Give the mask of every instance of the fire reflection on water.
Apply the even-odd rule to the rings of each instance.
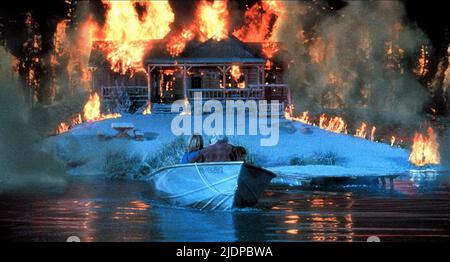
[[[319,193],[313,194],[304,199],[289,200],[282,204],[273,206],[270,209],[276,211],[284,211],[283,222],[283,227],[288,229],[276,231],[282,234],[283,232],[288,235],[290,240],[323,241],[354,241],[353,222],[353,216],[351,210],[353,203],[353,197],[352,193],[345,193],[338,203],[326,194]],[[347,212],[337,212],[335,211],[343,207]]]
[[[233,211],[203,211],[165,206],[155,203],[150,194],[147,196],[148,187],[146,183],[131,184],[114,181],[106,182],[76,182],[63,192],[59,194],[0,197],[0,225],[7,225],[13,234],[1,237],[15,240],[64,241],[69,236],[78,236],[83,241],[282,241],[366,241],[368,236],[375,235],[382,237],[386,241],[392,240],[439,239],[450,239],[450,233],[446,227],[450,210],[448,184],[439,184],[440,179],[433,176],[420,177],[416,175],[397,180],[394,189],[385,188],[371,189],[343,189],[336,191],[299,190],[295,189],[285,190],[269,189],[256,208]],[[424,219],[431,222],[423,225]]]

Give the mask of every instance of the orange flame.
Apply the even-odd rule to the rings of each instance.
[[[95,121],[100,118],[101,113],[100,110],[100,99],[97,93],[96,93],[89,95],[89,99],[88,101],[85,105],[83,109],[83,115],[85,120],[89,122],[91,122]]]
[[[438,165],[440,162],[439,145],[437,140],[437,136],[434,131],[431,127],[428,127],[426,135],[421,133],[416,132],[415,134],[411,152],[409,159],[410,162],[417,166],[424,166],[430,164]]]
[[[149,48],[148,41],[154,39],[162,39],[170,30],[170,25],[174,20],[174,14],[168,2],[169,1],[118,1],[102,0],[106,6],[107,10],[105,25],[101,32],[102,36],[95,39],[106,41],[110,43],[106,48],[107,58],[111,64],[111,69],[122,74],[138,71],[145,71],[142,60],[147,49]],[[136,11],[136,5],[144,9],[142,17]]]
[[[150,115],[151,113],[151,105],[152,104],[148,103],[145,109],[142,114],[145,115]]]
[[[221,1],[217,1],[211,2],[204,0],[202,0],[198,6],[197,15],[197,20],[200,36],[200,41],[205,41],[212,38],[218,41],[228,37],[228,20],[229,16],[227,4],[227,0]]]
[[[61,122],[58,126],[55,131],[56,134],[61,134],[67,132],[71,128],[75,126],[83,123],[83,119],[87,122],[93,122],[107,119],[118,118],[122,116],[118,113],[106,114],[101,114],[101,106],[100,99],[97,93],[94,93],[89,96],[89,100],[85,105],[83,109],[83,114],[78,114],[71,119],[69,124],[66,122]]]
[[[373,141],[375,141],[375,136],[376,128],[374,125],[371,130],[370,140]]]
[[[174,57],[178,56],[184,49],[186,45],[186,43],[194,38],[194,34],[191,30],[187,29],[184,29],[180,34],[172,38],[168,41],[167,48],[170,55]]]
[[[390,143],[391,146],[394,146],[396,139],[396,137],[395,136],[391,136]]]
[[[360,127],[356,130],[355,137],[365,138],[363,139],[365,139],[367,135],[366,129],[367,125],[363,122],[362,122]]]
[[[320,115],[319,123],[319,127],[322,129],[337,133],[347,133],[347,125],[344,120],[340,117],[333,117],[328,120],[328,119],[325,114]]]
[[[310,113],[308,111],[304,111],[299,117],[291,117],[289,111],[286,111],[285,114],[286,119],[288,119],[294,121],[300,122],[309,125],[313,125],[313,123],[309,120],[310,118],[308,114]]]
[[[69,129],[69,125],[67,123],[63,122],[59,124],[56,130],[56,134],[62,134],[68,131]]]
[[[417,68],[413,70],[416,75],[420,77],[424,77],[428,72],[428,66],[429,62],[428,53],[428,49],[425,45],[421,47],[420,52],[419,58],[418,60],[418,64]]]
[[[121,115],[117,113],[105,115],[101,113],[101,106],[100,99],[97,93],[96,93],[89,95],[89,99],[85,106],[84,105],[83,112],[84,120],[88,122],[92,122],[107,119],[116,118],[121,117]]]
[[[309,55],[311,58],[312,63],[318,64],[322,62],[324,60],[325,54],[326,50],[325,52],[326,47],[324,43],[320,37],[318,37],[309,47]]]
[[[254,4],[251,8],[246,11],[244,16],[245,18],[243,26],[233,32],[233,35],[242,41],[247,42],[261,42],[262,44],[263,53],[267,59],[271,59],[275,53],[280,49],[277,43],[278,39],[277,38],[281,23],[286,11],[283,2],[279,1],[272,1],[264,0],[259,3]]]
[[[239,66],[237,65],[232,65],[230,71],[230,73],[232,77],[237,84],[237,87],[240,88],[245,88],[245,81],[240,81],[240,77],[241,77],[243,73],[241,71]]]
[[[82,119],[81,114],[77,114],[76,116],[72,118],[71,123],[72,126],[81,124],[83,122]]]
[[[230,73],[233,78],[236,82],[238,81],[242,74],[239,66],[237,65],[232,65],[231,68]]]

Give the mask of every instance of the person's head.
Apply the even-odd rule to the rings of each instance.
[[[228,142],[228,137],[225,135],[220,134],[220,135],[215,134],[211,137],[210,142],[211,145],[221,142],[226,143]]]
[[[202,136],[198,134],[194,134],[190,139],[188,146],[187,151],[190,152],[202,149],[203,147],[203,140]]]

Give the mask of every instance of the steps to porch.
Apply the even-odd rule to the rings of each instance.
[[[171,106],[172,104],[157,103],[153,103],[152,106],[152,114],[176,114],[175,112],[171,112]]]

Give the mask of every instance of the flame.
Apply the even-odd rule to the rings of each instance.
[[[404,73],[404,69],[401,62],[404,56],[404,51],[401,47],[397,45],[392,41],[386,41],[385,43],[386,57],[387,59],[386,64],[386,68],[395,70],[403,74]]]
[[[62,134],[68,131],[69,129],[69,125],[67,123],[63,122],[59,124],[56,130],[56,134]]]
[[[437,136],[434,131],[430,126],[427,130],[427,134],[424,134],[417,132],[415,134],[411,152],[409,159],[410,162],[417,166],[424,166],[430,164],[438,165],[440,162],[439,145],[437,140]]]
[[[89,95],[89,99],[88,101],[85,105],[83,109],[83,115],[85,120],[89,122],[91,122],[95,121],[99,118],[101,114],[100,109],[100,99],[97,93],[96,93]]]
[[[232,65],[230,69],[230,73],[233,79],[237,84],[237,87],[240,88],[245,88],[245,81],[240,81],[240,79],[243,73],[241,71],[240,67],[237,65]]]
[[[106,114],[101,114],[101,106],[100,99],[97,93],[94,93],[89,96],[89,99],[85,105],[83,109],[83,114],[77,113],[70,121],[70,125],[66,122],[61,122],[57,127],[55,131],[56,134],[61,134],[66,132],[75,126],[83,123],[83,120],[87,122],[93,122],[107,119],[118,118],[122,116],[118,113]]]
[[[320,115],[319,123],[319,127],[322,129],[337,133],[347,133],[347,125],[344,120],[340,117],[333,117],[329,119],[328,118],[325,114]]]
[[[27,12],[24,23],[29,36],[26,40],[22,45],[23,50],[29,55],[24,59],[20,59],[19,67],[23,68],[27,70],[25,79],[28,86],[33,90],[37,90],[40,85],[40,81],[38,77],[36,77],[36,70],[42,66],[39,56],[40,51],[42,51],[42,36],[36,31],[37,25],[34,20],[31,13]]]
[[[428,72],[429,57],[427,56],[429,55],[428,48],[427,46],[423,45],[420,50],[420,53],[418,61],[418,67],[412,71],[416,74],[416,75],[420,77],[424,77]]]
[[[308,114],[310,113],[308,111],[304,111],[299,117],[291,117],[290,113],[291,112],[287,111],[285,113],[286,120],[287,119],[294,121],[300,122],[309,125],[313,125],[313,123],[309,120],[310,118]]]
[[[394,146],[396,139],[396,137],[395,136],[391,136],[390,142],[391,146]]]
[[[364,138],[365,139],[367,135],[366,129],[367,125],[363,122],[362,122],[359,128],[358,127],[355,134],[355,138],[356,137]]]
[[[142,61],[145,53],[149,47],[148,41],[154,39],[163,39],[170,30],[170,25],[174,20],[174,14],[168,2],[169,1],[118,1],[102,0],[107,9],[107,12],[105,24],[101,32],[97,34],[96,40],[108,41],[109,44],[105,46],[104,50],[107,54],[107,58],[111,64],[111,69],[122,74],[126,74],[128,72],[145,71]],[[136,11],[135,5],[143,9],[143,14],[141,17]]]
[[[232,65],[230,71],[231,76],[233,77],[234,81],[239,82],[239,80],[242,74],[239,66],[237,65]]]
[[[172,38],[168,41],[167,48],[170,55],[174,57],[178,56],[184,49],[186,45],[186,43],[194,38],[194,34],[192,30],[186,29],[184,29],[180,34]]]
[[[376,128],[374,125],[371,130],[370,140],[373,141],[375,141],[375,136]]]
[[[319,37],[315,39],[315,40],[309,47],[309,54],[312,63],[319,64],[324,60],[325,55],[325,51],[326,47],[323,41],[320,37]]]
[[[71,123],[72,126],[78,125],[82,123],[82,121],[83,123],[81,114],[77,114],[76,116],[72,118]]]
[[[107,114],[105,115],[101,113],[101,106],[100,99],[97,93],[96,93],[89,95],[89,99],[88,101],[85,105],[83,109],[83,114],[84,120],[88,122],[92,122],[107,119],[116,118],[121,117],[121,115],[117,113],[111,114]]]
[[[152,104],[148,103],[142,114],[145,115],[150,115],[151,113],[151,105]]]
[[[281,24],[286,12],[286,9],[284,3],[280,1],[271,1],[265,0],[256,3],[244,13],[244,25],[240,28],[234,31],[233,35],[244,42],[262,42],[262,51],[266,58],[271,59],[276,52],[279,51],[278,40],[278,34]]]
[[[285,119],[292,121],[300,122],[307,125],[318,126],[322,129],[333,132],[337,133],[341,133],[348,134],[347,125],[345,121],[342,117],[335,116],[330,118],[324,114],[321,114],[318,123],[314,122],[309,115],[309,111],[305,111],[297,117],[293,116],[292,111],[294,107],[287,106],[285,110],[284,115]],[[366,139],[370,139],[371,142],[375,141],[375,135],[377,128],[373,125],[370,132],[370,138],[367,137],[367,123],[362,122],[360,126],[356,131],[354,137],[360,137]],[[390,141],[390,145],[393,147],[396,140],[395,136],[391,136]]]
[[[59,22],[58,21],[54,35],[53,42],[54,48],[54,52],[56,55],[60,55],[63,53],[67,50],[68,50],[67,45],[67,37],[66,32],[68,25],[68,20],[63,20]],[[57,60],[53,62],[57,63]]]
[[[98,31],[98,26],[90,16],[85,21],[78,26],[76,32],[73,37],[68,31],[69,29],[69,20],[65,19],[61,21],[57,24],[55,33],[53,39],[54,48],[53,52],[50,56],[51,69],[52,75],[52,85],[57,86],[58,71],[64,70],[67,74],[70,88],[77,88],[80,86],[86,90],[90,90],[91,76],[88,65],[91,50],[93,37],[94,33]]]
[[[202,0],[199,4],[197,8],[197,20],[200,37],[200,41],[205,41],[211,38],[218,41],[228,37],[228,20],[229,16],[227,2],[226,0],[221,1],[217,1],[209,2],[211,1]]]

